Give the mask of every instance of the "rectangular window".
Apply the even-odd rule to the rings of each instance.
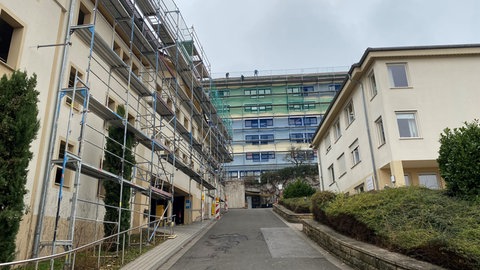
[[[381,117],[379,117],[375,122],[377,131],[377,135],[379,144],[378,145],[380,146],[385,144],[386,143],[385,134],[384,130],[383,121]]]
[[[66,152],[71,153],[73,153],[74,149],[74,145],[69,143],[68,146],[64,140],[61,140],[60,143],[58,153],[58,159],[59,159],[63,160]],[[67,169],[65,169],[64,180],[63,184],[67,188],[70,184],[70,180],[72,176],[72,171]],[[56,168],[55,179],[55,184],[60,185],[62,176],[62,168],[63,167],[59,166]]]
[[[337,120],[334,124],[333,126],[334,136],[335,141],[339,139],[340,138],[342,134],[341,132],[341,128],[339,119],[337,119]]]
[[[438,189],[440,188],[438,180],[436,174],[420,174],[419,177],[419,185],[431,189]]]
[[[18,57],[20,48],[23,28],[24,27],[3,10],[0,10],[0,61],[5,63],[14,68],[16,67]]]
[[[238,178],[238,171],[229,171],[228,174],[229,177],[232,178]]]
[[[332,163],[328,168],[328,175],[330,183],[333,184],[335,182],[335,178],[334,167]]]
[[[418,131],[416,121],[415,112],[398,112],[396,114],[398,127],[399,131],[399,134],[401,138],[406,138],[419,137],[418,135]]]
[[[246,155],[246,160],[251,160],[254,162],[267,162],[271,159],[275,159],[275,152],[271,151],[267,152],[247,152]]]
[[[304,86],[303,89],[303,96],[313,96],[317,93],[314,92],[314,87],[312,86]]]
[[[377,86],[374,73],[372,72],[369,76],[368,78],[370,86],[370,97],[372,98],[377,95]]]
[[[304,134],[302,133],[290,133],[290,140],[291,142],[302,143],[305,141],[304,138]]]
[[[305,133],[305,142],[310,143],[312,142],[313,138],[315,133]]]
[[[346,107],[345,110],[346,119],[347,125],[350,125],[355,119],[355,114],[353,105],[353,101],[350,101]]]
[[[337,159],[339,172],[340,176],[340,177],[346,173],[346,165],[345,156],[343,152]]]
[[[409,86],[407,77],[406,64],[404,63],[401,63],[397,64],[389,64],[387,65],[389,74],[390,82],[391,87],[396,88],[407,87]]]
[[[259,119],[260,128],[261,127],[266,127],[273,126],[273,118],[269,118],[267,119]]]
[[[246,135],[245,137],[245,141],[247,144],[258,145],[259,143],[259,135]]]
[[[331,147],[330,133],[328,133],[330,132],[326,133],[324,140],[325,150],[327,154],[330,151]]]
[[[298,111],[302,110],[302,105],[300,104],[288,104],[288,110],[291,110]]]
[[[226,97],[230,96],[230,91],[228,90],[218,90],[217,92],[217,96],[220,98]]]
[[[360,186],[355,187],[355,191],[357,194],[362,193],[365,191],[365,188],[363,183],[359,185]]]
[[[358,139],[356,139],[349,147],[351,155],[352,166],[354,166],[360,162],[362,160],[360,159],[359,146]]]
[[[291,94],[292,96],[296,96],[300,95],[301,90],[300,87],[287,87],[287,94]]]
[[[289,125],[301,126],[303,125],[302,120],[302,118],[300,117],[289,117],[288,121],[289,123]]]
[[[328,85],[328,90],[331,91],[338,91],[340,89],[341,85],[339,84],[332,84]]]
[[[260,144],[266,144],[273,143],[274,141],[274,135],[272,134],[264,134],[260,135]]]
[[[305,126],[312,125],[317,125],[318,122],[316,117],[306,117],[305,116],[304,121]]]
[[[304,109],[307,110],[312,110],[316,108],[316,104],[314,103],[305,103],[303,106]]]

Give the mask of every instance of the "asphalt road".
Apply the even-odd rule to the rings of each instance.
[[[185,248],[183,255],[179,254],[174,264],[167,266],[174,270],[212,270],[217,269],[221,270],[270,269],[280,270],[285,269],[322,269],[329,270],[340,269],[344,270],[351,269],[320,248],[299,231],[298,225],[287,224],[273,213],[272,209],[232,209],[227,213],[207,232],[194,244]]]

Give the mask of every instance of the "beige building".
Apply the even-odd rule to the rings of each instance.
[[[453,128],[462,126],[465,121],[469,122],[480,116],[480,107],[477,103],[480,99],[480,64],[480,44],[456,45],[386,48],[367,48],[359,63],[352,66],[341,90],[328,110],[313,139],[312,145],[318,152],[321,189],[337,192],[346,192],[350,194],[393,186],[418,185],[436,189],[446,187],[440,176],[437,161],[440,135],[445,127]]]
[[[25,200],[27,209],[17,239],[18,259],[64,251],[103,237],[103,219],[106,207],[120,209],[118,205],[105,205],[102,181],[114,181],[123,189],[131,188],[130,207],[119,210],[131,216],[131,228],[175,214],[177,223],[188,223],[211,216],[212,203],[224,193],[220,181],[224,172],[222,165],[232,159],[229,145],[230,137],[229,131],[212,104],[212,100],[202,86],[202,81],[210,77],[210,65],[193,29],[187,27],[175,3],[170,0],[68,0],[34,1],[2,0],[0,4],[0,75],[8,75],[17,69],[37,74],[41,128],[31,148],[34,156],[30,163]],[[132,175],[123,177],[103,167],[107,142],[126,147],[127,133],[134,137]],[[108,130],[113,128],[124,129],[123,139],[114,141],[108,137]],[[122,153],[114,157],[125,166],[129,165]],[[120,105],[126,109],[125,117],[116,113]]]

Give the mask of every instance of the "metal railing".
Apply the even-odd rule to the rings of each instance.
[[[56,268],[55,260],[61,258],[66,258],[61,269],[75,269],[76,258],[78,253],[93,249],[97,262],[96,269],[100,269],[102,256],[102,247],[107,247],[107,245],[117,245],[114,256],[119,257],[122,265],[124,265],[126,248],[131,246],[130,237],[135,231],[139,231],[139,253],[142,254],[142,249],[144,245],[156,242],[157,233],[162,233],[163,240],[174,234],[175,215],[166,217],[154,216],[150,216],[158,219],[121,232],[78,247],[71,250],[51,255],[28,259],[4,263],[0,263],[0,269],[4,269],[12,266],[16,269],[23,269],[20,267],[28,267],[28,269],[39,269],[39,263],[47,261],[50,261],[49,267],[52,269]],[[121,244],[115,241],[119,235],[121,239]],[[147,228],[147,234],[145,237],[143,230]],[[130,240],[126,243],[127,236]],[[150,236],[149,230],[153,231]],[[159,230],[159,228],[163,228],[163,230]]]

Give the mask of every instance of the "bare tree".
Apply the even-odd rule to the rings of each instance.
[[[313,157],[313,151],[311,150],[302,150],[300,147],[292,146],[288,149],[288,151],[284,159],[286,161],[290,162],[295,166],[297,167],[301,165],[308,164],[309,164]]]

